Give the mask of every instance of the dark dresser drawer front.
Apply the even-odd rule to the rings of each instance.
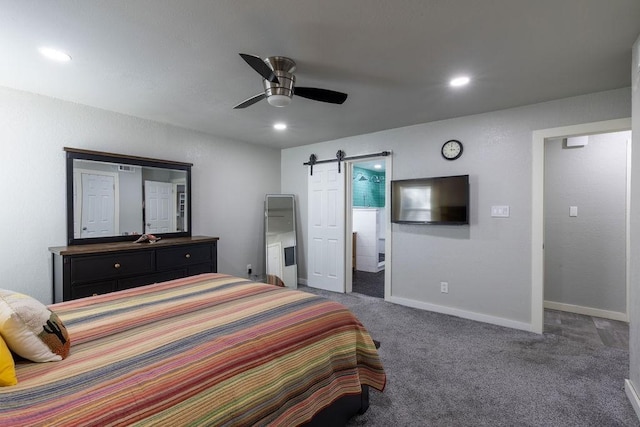
[[[129,278],[118,280],[117,290],[121,290],[133,288],[140,286],[161,282],[185,277],[185,273],[184,269],[180,269],[176,270],[172,270],[158,273],[154,273],[142,276],[137,276]]]
[[[105,281],[103,282],[97,282],[89,284],[76,286],[71,286],[71,299],[74,299],[103,294],[112,292],[116,290],[116,281]]]
[[[153,251],[141,251],[136,252],[80,257],[71,259],[71,276],[74,283],[104,279],[109,278],[115,278],[147,273],[154,271],[154,262]]]
[[[191,276],[200,274],[207,273],[215,272],[215,268],[214,270],[212,263],[208,263],[206,264],[201,264],[189,266],[187,270],[187,276]]]
[[[195,264],[210,263],[213,261],[213,249],[212,245],[191,245],[187,246],[177,247],[157,250],[157,255],[156,262],[158,271],[177,267],[187,266]]]

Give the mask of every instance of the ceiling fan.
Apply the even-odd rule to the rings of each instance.
[[[283,107],[289,104],[294,94],[298,96],[317,101],[336,104],[340,104],[344,103],[348,95],[340,92],[324,89],[308,87],[301,87],[295,86],[295,78],[294,73],[296,69],[296,64],[292,59],[280,56],[274,56],[263,59],[257,56],[239,53],[240,55],[263,79],[264,92],[247,99],[234,107],[234,109],[241,109],[252,105],[263,99],[267,99],[267,101],[271,106]]]

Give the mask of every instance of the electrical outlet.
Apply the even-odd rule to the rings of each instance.
[[[441,289],[441,293],[448,293],[448,282],[440,282]]]
[[[252,271],[252,266],[251,264],[247,264],[247,274],[250,275],[251,275]]]

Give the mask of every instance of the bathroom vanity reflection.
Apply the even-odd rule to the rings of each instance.
[[[265,199],[265,248],[266,260],[265,260],[267,279],[269,283],[280,284],[290,288],[297,288],[297,261],[295,199],[294,195],[268,194]]]
[[[96,243],[129,240],[140,234],[151,234],[169,237],[182,237],[190,235],[190,174],[191,164],[66,148],[67,154],[67,176],[68,244]]]

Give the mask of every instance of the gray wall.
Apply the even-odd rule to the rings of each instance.
[[[626,313],[626,221],[627,179],[627,142],[631,137],[631,131],[589,136],[588,145],[577,147],[569,147],[560,139],[545,141],[544,225],[545,229],[544,299],[548,301],[622,313]],[[578,206],[578,217],[569,217],[570,206]]]
[[[636,148],[632,149],[632,157],[631,184],[631,260],[630,271],[631,275],[629,308],[630,314],[630,379],[636,391],[640,391],[640,263],[640,148],[640,100],[640,37],[635,43],[633,49],[632,72],[632,102],[633,106],[632,123],[632,145]]]
[[[6,225],[3,229],[3,243],[0,247],[0,277],[4,278],[0,287],[28,294],[46,303],[52,302],[50,246],[64,246],[66,241],[65,146],[86,149],[193,163],[192,176],[192,211],[193,235],[220,236],[218,258],[220,272],[241,276],[246,275],[246,265],[251,263],[257,273],[264,269],[263,202],[265,193],[278,193],[280,189],[280,151],[225,139],[168,125],[5,88],[0,88],[0,138],[2,149],[0,176],[5,183],[17,181],[18,185],[5,185],[5,209],[0,210],[0,222]]]
[[[136,167],[133,172],[122,172],[119,174],[120,188],[120,229],[121,233],[125,232],[132,234],[136,232],[142,234],[144,230],[141,201],[143,200],[142,181],[142,168]]]
[[[536,130],[626,117],[630,117],[630,90],[626,88],[523,107],[402,128],[283,150],[281,170],[283,192],[298,195],[300,248],[303,254],[307,244],[307,182],[308,168],[302,165],[313,152],[320,159],[334,158],[337,149],[343,149],[348,156],[392,150],[393,174],[386,179],[397,179],[449,175],[469,174],[471,185],[471,224],[467,227],[392,225],[392,253],[390,261],[392,268],[392,296],[422,307],[442,307],[473,315],[480,314],[497,323],[529,329],[531,314],[531,267],[532,131]],[[464,156],[453,162],[444,160],[440,154],[441,144],[450,139],[460,139],[464,145]],[[510,218],[491,218],[490,213],[491,205],[510,205]],[[306,279],[307,272],[305,260],[300,258],[299,275]],[[440,294],[440,281],[449,281],[449,294]]]

